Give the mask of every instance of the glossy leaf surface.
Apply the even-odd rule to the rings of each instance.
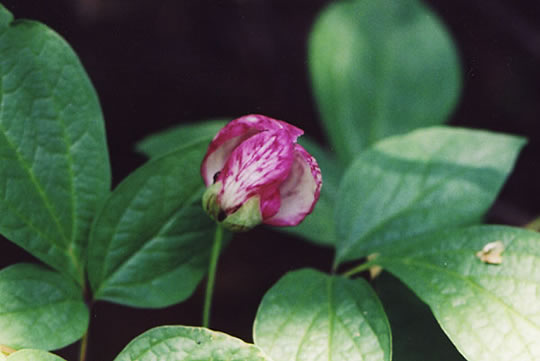
[[[330,140],[341,160],[346,164],[353,160],[357,154],[371,144],[385,137],[410,131],[416,128],[440,124],[446,121],[457,100],[460,89],[460,71],[456,51],[450,36],[435,14],[417,0],[384,0],[372,1],[352,0],[334,2],[323,11],[316,22],[310,38],[309,59],[313,87],[323,122]]]
[[[540,263],[540,234],[516,228],[497,226],[478,226],[469,228],[437,233],[404,242],[399,246],[383,251],[377,260],[379,264],[399,278],[425,302],[429,305],[440,325],[465,358],[470,361],[531,361],[540,359]],[[503,243],[502,263],[498,265],[483,263],[477,255],[485,245],[498,240]]]
[[[254,342],[274,360],[287,361],[313,360],[324,361],[344,361],[379,360],[389,361],[391,357],[391,338],[389,325],[382,307],[377,297],[367,282],[361,279],[351,280],[335,276],[330,276],[311,269],[305,269],[288,273],[266,293],[258,310],[254,326]]]
[[[114,191],[106,201],[93,226],[89,250],[89,276],[95,298],[138,307],[164,307],[181,301],[189,297],[205,273],[215,228],[214,224],[202,210],[201,197],[204,188],[198,167],[208,144],[203,140],[153,159],[126,178]]]
[[[0,110],[0,156],[2,160],[0,167],[0,233],[56,269],[73,277],[82,285],[84,264],[83,257],[88,238],[89,227],[98,203],[108,192],[110,185],[110,171],[102,115],[96,94],[83,68],[74,52],[60,36],[42,24],[31,21],[12,21],[12,15],[0,4]]]
[[[83,300],[80,288],[71,280],[54,271],[49,270],[41,266],[21,263],[10,266],[0,271],[0,343],[15,349],[26,348],[36,348],[49,350],[61,348],[78,340],[87,330],[89,318],[89,313]]]
[[[360,258],[392,244],[426,232],[478,222],[491,205],[513,167],[519,151],[524,144],[523,138],[489,132],[445,127],[433,127],[414,131],[408,134],[385,139],[361,153],[347,171],[340,186],[335,216],[338,233],[337,261],[341,262],[348,259]]]
[[[245,343],[238,339],[220,332],[216,332],[201,328],[178,326],[165,326],[152,329],[142,334],[129,343],[121,353],[113,361],[155,361],[159,360],[176,361],[270,361],[256,346]]]

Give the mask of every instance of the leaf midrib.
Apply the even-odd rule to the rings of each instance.
[[[137,253],[146,246],[147,242],[159,236],[167,227],[176,214],[180,214],[188,210],[190,205],[194,202],[195,199],[199,197],[204,187],[202,186],[197,186],[193,192],[189,192],[186,194],[193,194],[193,196],[184,201],[182,209],[173,209],[165,218],[166,220],[161,227],[159,227],[153,235],[142,241],[139,246],[127,255],[124,258],[119,264],[117,264],[113,271],[101,279],[99,288],[95,291],[94,296],[95,298],[99,298],[101,293],[106,287],[109,280],[113,279],[116,274],[121,271],[122,267]],[[115,226],[114,230],[111,234],[108,244],[108,250],[114,241],[117,229],[121,222],[122,216]],[[138,194],[134,194],[134,197],[130,200],[130,204],[134,201]],[[124,209],[124,215],[130,207],[129,206]],[[105,270],[104,263],[102,263],[102,273]],[[107,255],[108,251],[104,253]]]
[[[69,238],[66,234],[51,202],[28,163],[16,147],[14,142],[10,139],[2,121],[4,114],[4,94],[2,91],[2,96],[0,100],[0,132],[4,136],[6,143],[15,155],[20,166],[26,173],[32,184],[33,184],[47,211],[65,244],[59,244],[57,240],[53,237],[48,236],[44,238],[52,244],[56,244],[57,248],[64,250],[77,272],[81,272],[78,260],[73,250],[73,244],[76,226],[76,204],[74,184],[73,159],[71,152],[70,144],[66,126],[63,118],[58,115],[60,113],[57,102],[53,101],[57,116],[55,117],[59,124],[62,130],[62,139],[65,146],[65,151],[64,155],[66,156],[69,176],[71,209],[71,234]],[[65,68],[65,64],[63,64],[54,86],[49,86],[51,96],[49,97],[54,98],[54,94]],[[16,216],[20,219],[32,229],[37,230],[37,228],[18,213],[20,212],[15,212]],[[47,44],[44,40],[40,52],[44,49]],[[3,81],[0,81],[0,92],[2,88]],[[39,231],[38,234],[45,234]],[[5,77],[2,75],[1,80]]]

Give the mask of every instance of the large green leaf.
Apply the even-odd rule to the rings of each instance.
[[[96,94],[83,68],[74,52],[60,36],[42,24],[30,21],[13,21],[10,13],[0,4],[0,155],[1,161],[0,172],[0,233],[61,272],[68,274],[82,284],[84,279],[83,259],[90,225],[98,202],[105,196],[110,186],[110,170],[102,115]]]
[[[442,328],[468,361],[531,361],[540,359],[540,234],[516,228],[492,226],[477,226],[469,228],[435,233],[422,238],[417,238],[381,252],[377,262],[402,280],[425,302],[429,305]],[[501,241],[505,249],[502,255],[502,264],[486,264],[478,258],[477,253],[484,250],[485,244]]]
[[[449,35],[434,13],[416,0],[379,0],[375,1],[351,0],[332,3],[317,20],[310,38],[309,61],[314,91],[325,127],[336,152],[345,163],[352,161],[358,153],[369,145],[387,136],[406,132],[416,128],[444,123],[456,103],[460,88],[460,71],[455,48]]]
[[[65,361],[64,359],[56,355],[47,352],[42,350],[29,349],[25,349],[16,352],[7,357],[7,361]]]
[[[336,257],[338,261],[362,257],[390,244],[425,232],[477,222],[494,201],[502,185],[512,169],[519,151],[525,142],[517,137],[481,131],[442,127],[434,127],[414,131],[406,135],[392,137],[379,142],[359,155],[346,173],[340,187],[336,209],[336,222],[338,234],[338,249]]]
[[[232,336],[202,328],[178,326],[163,326],[149,330],[131,341],[113,361],[155,361],[159,360],[176,361],[271,361],[256,346],[248,344]]]
[[[311,269],[305,269],[288,273],[266,293],[258,310],[254,326],[254,342],[274,360],[285,361],[299,361],[303,360],[334,361],[391,360],[391,339],[390,328],[381,304],[371,287],[363,279],[351,280],[336,276],[330,276]]]
[[[340,180],[343,173],[343,167],[335,158],[332,154],[319,145],[313,140],[303,135],[299,140],[300,144],[305,147],[308,152],[315,157],[321,170],[323,181],[323,186],[321,190],[320,197],[312,213],[306,217],[302,223],[295,227],[282,227],[276,229],[294,234],[299,236],[314,243],[329,246],[334,246],[336,242],[336,233],[334,221],[335,204]]]
[[[415,294],[388,273],[385,272],[376,278],[374,286],[383,304],[389,319],[392,331],[393,353],[393,361],[465,361],[441,329],[427,305],[417,298]]]
[[[181,147],[185,144],[196,141],[206,141],[208,145],[221,128],[225,126],[228,120],[222,119],[186,124],[182,124],[149,136],[137,143],[136,148],[139,152],[149,157],[154,157],[162,155]]]
[[[25,348],[56,349],[70,344],[82,337],[88,328],[89,313],[83,301],[80,288],[70,279],[68,279],[56,272],[48,270],[41,266],[30,264],[15,264],[0,271],[0,343],[15,349]]]
[[[205,273],[215,228],[214,224],[201,208],[201,196],[204,189],[199,171],[199,166],[207,145],[207,141],[200,141],[151,160],[126,178],[114,191],[104,204],[93,225],[90,239],[88,268],[90,280],[95,298],[138,307],[162,307],[176,303],[189,297]]]

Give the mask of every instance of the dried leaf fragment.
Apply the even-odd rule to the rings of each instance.
[[[15,352],[16,350],[13,349],[7,346],[3,345],[0,344],[0,353],[6,356],[10,355],[10,354]]]
[[[477,252],[476,255],[482,262],[490,264],[502,264],[502,255],[501,255],[504,250],[504,244],[500,241],[496,241],[492,242],[486,244],[481,251]]]

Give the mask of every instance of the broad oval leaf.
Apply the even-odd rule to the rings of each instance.
[[[136,144],[136,150],[141,153],[151,158],[162,155],[181,147],[185,144],[197,141],[206,141],[208,145],[221,128],[224,127],[229,120],[223,119],[218,119],[195,123],[182,124],[151,135],[145,138]]]
[[[254,341],[259,347],[274,360],[287,361],[315,360],[320,361],[364,361],[391,360],[391,336],[389,324],[383,309],[376,295],[364,279],[349,280],[341,277],[326,275],[311,269],[304,269],[286,274],[281,280],[268,291],[259,307],[254,325]]]
[[[531,361],[540,359],[540,263],[540,234],[522,229],[498,226],[478,226],[469,228],[435,233],[403,243],[398,247],[382,251],[377,263],[398,277],[429,305],[442,328],[468,361]],[[501,264],[489,264],[482,261],[477,255],[487,244],[499,241],[504,245]]]
[[[310,38],[309,61],[313,87],[323,122],[332,144],[340,158],[347,164],[362,150],[371,144],[384,137],[410,131],[416,128],[440,124],[446,121],[457,100],[460,89],[460,68],[455,48],[449,35],[434,13],[416,0],[381,0],[373,1],[354,0],[333,2],[320,16],[315,25]]]
[[[95,91],[76,55],[66,42],[57,34],[42,24],[30,21],[13,21],[11,14],[0,4],[0,110],[0,155],[2,162],[0,168],[0,233],[56,269],[73,277],[82,285],[84,281],[84,265],[83,256],[92,219],[98,203],[108,191],[110,186],[110,170],[102,114]]]
[[[524,144],[524,140],[518,137],[482,131],[443,127],[433,127],[414,131],[406,135],[392,137],[379,142],[359,155],[347,171],[340,186],[335,216],[338,233],[338,248],[336,257],[338,262],[365,256],[389,245],[417,235],[439,229],[476,223],[489,208],[512,169],[520,149]]]
[[[158,360],[177,361],[271,361],[255,346],[223,333],[211,331],[205,328],[178,326],[162,326],[150,330],[137,337],[127,345],[114,361],[154,361]]]
[[[81,338],[87,329],[89,320],[89,313],[82,297],[80,288],[71,280],[58,273],[33,264],[15,264],[0,271],[0,344],[16,349],[27,348],[36,348],[49,350],[61,348],[72,343]]]
[[[181,301],[190,296],[205,273],[215,228],[214,224],[204,212],[201,205],[201,197],[204,187],[198,169],[207,145],[207,141],[199,141],[160,157],[154,158],[126,178],[113,192],[105,202],[93,225],[88,252],[88,272],[95,298],[138,307],[164,307]]]
[[[65,361],[64,359],[56,355],[42,350],[29,349],[25,349],[16,352],[7,357],[6,361]]]

